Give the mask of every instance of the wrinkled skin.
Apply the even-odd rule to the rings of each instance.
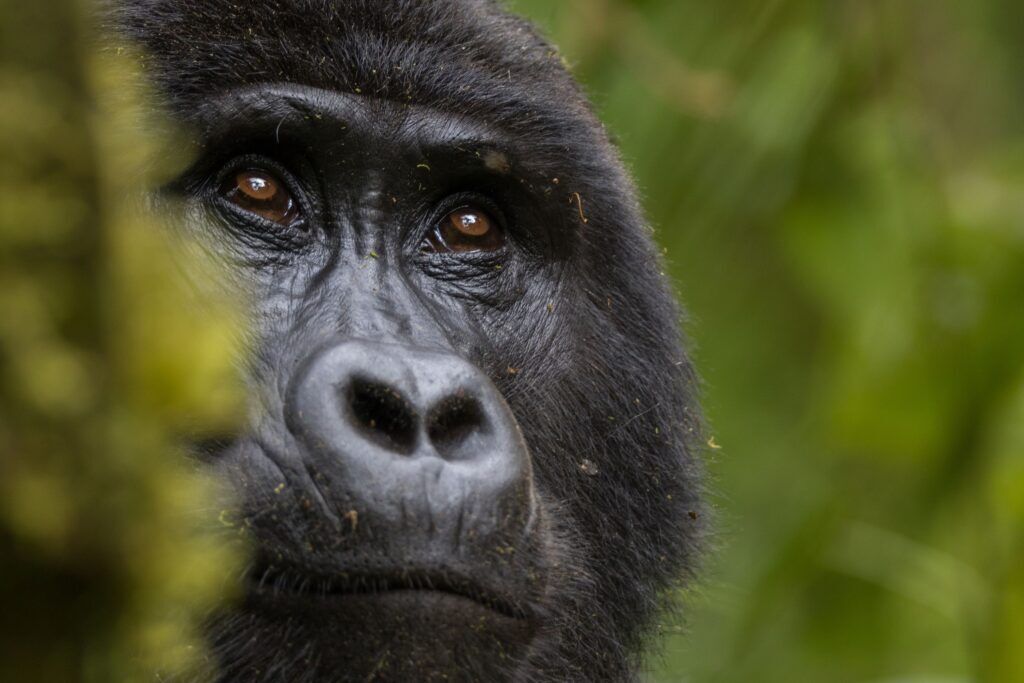
[[[167,192],[184,197],[189,228],[209,238],[252,300],[251,424],[207,453],[208,464],[235,488],[254,551],[245,600],[209,625],[222,681],[634,680],[646,638],[676,582],[691,575],[704,532],[698,460],[701,441],[692,370],[680,341],[679,316],[629,179],[610,142],[555,52],[530,26],[485,0],[252,0],[123,0],[108,15],[117,39],[143,48],[149,73],[175,117],[195,135],[196,163]],[[459,248],[437,242],[437,230],[460,208],[486,218],[451,238]],[[286,212],[260,211],[266,178],[291,199]],[[263,173],[243,188],[253,195],[238,199],[240,173]]]

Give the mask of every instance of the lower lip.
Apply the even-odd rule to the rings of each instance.
[[[252,584],[245,600],[270,609],[282,609],[289,612],[302,611],[332,612],[364,610],[374,611],[394,608],[407,615],[420,610],[433,615],[444,613],[457,617],[461,615],[476,620],[486,615],[500,622],[527,624],[528,620],[524,615],[513,615],[509,609],[498,609],[484,603],[453,592],[420,588],[394,588],[371,592],[328,592],[320,593],[296,591]]]
[[[274,623],[304,623],[330,638],[330,634],[385,634],[377,637],[412,639],[432,643],[446,651],[464,642],[470,631],[477,637],[489,637],[509,648],[527,647],[537,633],[537,624],[527,618],[511,616],[470,598],[438,590],[412,589],[394,589],[373,593],[329,593],[318,595],[264,589],[251,591],[245,599],[243,610],[258,614]]]

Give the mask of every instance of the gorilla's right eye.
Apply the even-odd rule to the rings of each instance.
[[[267,170],[254,168],[249,168],[230,175],[223,181],[219,191],[223,198],[240,209],[285,227],[295,226],[303,220],[303,214],[301,208],[283,181]]]

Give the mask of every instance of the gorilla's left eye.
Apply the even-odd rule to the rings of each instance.
[[[220,193],[223,198],[244,211],[254,214],[282,226],[291,227],[301,222],[303,217],[301,208],[283,181],[267,170],[251,168],[232,173],[222,182]]]
[[[496,220],[486,211],[476,206],[470,205],[455,210],[446,215],[427,236],[421,248],[425,252],[441,253],[452,252],[495,251],[501,248],[505,242],[504,232]]]

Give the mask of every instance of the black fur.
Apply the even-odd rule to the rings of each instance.
[[[357,96],[383,112],[434,111],[491,127],[521,150],[506,169],[545,222],[530,229],[520,265],[508,264],[486,293],[448,292],[473,301],[459,309],[488,344],[453,342],[459,353],[487,371],[511,407],[531,453],[538,504],[545,521],[531,550],[544,589],[519,597],[539,624],[527,647],[496,669],[475,660],[472,632],[447,671],[418,670],[424,679],[445,674],[456,680],[501,675],[517,681],[632,681],[656,618],[671,600],[666,593],[692,574],[705,531],[698,460],[703,441],[695,399],[696,381],[680,340],[679,315],[631,182],[607,136],[557,52],[526,23],[485,0],[125,0],[112,8],[115,30],[143,49],[148,70],[178,119],[194,128],[203,155],[223,140],[236,140],[221,108],[211,113],[210,99],[253,86],[292,85]],[[219,620],[212,633],[225,681],[348,681],[347,666],[360,671],[359,656],[324,649],[364,651],[367,658],[388,649],[386,630],[349,621],[307,623],[292,614],[274,631],[242,610]],[[255,316],[258,358],[253,373],[262,406],[252,430],[266,451],[292,453],[292,442],[282,426],[280,391],[304,351],[328,337],[349,334],[351,312],[325,302],[323,290],[285,305],[267,293],[291,285],[277,255],[249,271],[258,297]],[[290,488],[311,493],[316,483],[284,466],[272,481],[252,441],[245,455],[230,456],[224,470],[246,483],[246,515],[265,544],[269,538],[291,549],[306,541],[315,560],[327,562],[328,528],[295,497],[291,506],[270,492],[283,473]],[[277,145],[289,144],[291,124],[285,118],[270,135]],[[182,184],[202,203],[201,179]],[[401,665],[369,674],[387,680]],[[462,339],[461,322],[445,333]],[[415,641],[397,643],[415,651]]]

